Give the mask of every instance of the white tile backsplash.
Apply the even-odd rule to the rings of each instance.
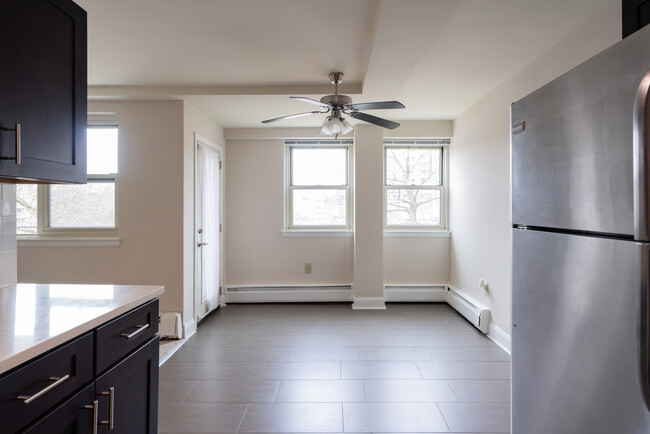
[[[16,194],[15,185],[9,184],[0,184],[0,209],[1,213],[0,222],[0,287],[17,284],[17,254],[16,231]]]

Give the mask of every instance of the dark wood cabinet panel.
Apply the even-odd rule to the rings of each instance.
[[[158,329],[158,299],[156,298],[52,350],[0,375],[0,434],[30,433],[75,434],[92,433],[94,425],[99,433],[157,434],[158,414],[159,340],[155,334]],[[150,326],[133,336],[132,340],[121,337],[128,345],[110,346],[111,335],[131,334],[138,330],[133,327],[145,319]],[[111,368],[102,373],[96,372],[94,360],[100,358],[110,361]],[[93,405],[96,400],[97,415],[95,419]],[[97,340],[97,336],[103,336],[103,340]],[[109,425],[112,414],[113,426]]]
[[[159,303],[157,299],[149,302],[101,326],[96,329],[95,335],[97,350],[95,361],[95,373],[99,374],[155,335],[158,330],[158,309]]]
[[[84,385],[92,381],[93,377],[93,333],[87,334],[70,342],[0,378],[0,428],[0,432],[7,433],[15,432],[40,417],[61,401]]]
[[[3,53],[4,62],[0,74],[0,129],[0,177],[60,182],[86,183],[87,58],[86,37],[86,12],[70,0],[6,0],[0,7],[0,34],[3,38],[3,50],[9,48],[9,53]],[[7,159],[16,156],[16,132],[6,130],[15,126],[20,123],[21,154],[22,164]]]
[[[157,434],[158,402],[158,383],[159,341],[157,335],[122,361],[97,379],[95,385],[95,395],[99,402],[99,421],[109,421],[111,416],[111,392],[113,405],[113,432],[124,433]],[[103,433],[111,432],[108,425],[100,423],[98,432]]]
[[[92,434],[95,421],[93,416],[94,414],[93,404],[94,398],[94,385],[91,384],[59,406],[42,419],[23,432],[26,434]]]
[[[623,39],[646,25],[650,23],[650,0],[622,0],[622,23]]]

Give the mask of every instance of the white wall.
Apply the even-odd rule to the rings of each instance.
[[[385,237],[383,241],[383,268],[384,284],[397,286],[404,285],[446,285],[449,281],[449,258],[450,238],[407,238]]]
[[[265,285],[352,284],[354,280],[354,239],[350,237],[325,238],[309,237],[294,238],[282,237],[284,222],[284,138],[317,138],[318,130],[308,128],[255,128],[251,129],[226,129],[224,133],[227,139],[226,208],[226,263],[227,285]],[[369,243],[380,247],[374,251],[384,253],[373,272],[382,280],[382,266],[384,284],[444,284],[448,282],[449,262],[448,258],[449,238],[382,238],[380,230]],[[371,149],[375,146],[375,158],[370,166],[366,159],[355,158],[357,178],[368,170],[379,175],[376,186],[381,196],[382,153],[382,131],[387,138],[451,137],[452,121],[408,121],[395,131],[379,130],[380,134],[373,134],[375,127],[363,126],[356,131],[358,142],[360,130],[367,130]],[[383,210],[381,198],[373,202],[372,213],[381,220]],[[357,181],[355,197],[358,206],[368,207]],[[304,275],[304,262],[312,262],[313,274]],[[382,297],[381,289],[363,295]],[[365,224],[362,219],[357,226]]]
[[[450,282],[452,286],[491,308],[492,318],[496,326],[510,334],[510,271],[511,249],[510,188],[510,104],[514,102],[618,41],[621,36],[621,20],[620,5],[605,10],[537,60],[515,75],[461,115],[454,123],[454,138],[452,142],[450,158],[450,228],[452,232],[451,247]],[[479,279],[485,279],[489,285],[491,293],[487,299],[478,288]]]
[[[134,101],[90,101],[88,111],[105,112],[117,112],[119,117],[119,177],[117,183],[117,200],[119,235],[121,242],[120,247],[18,247],[18,282],[48,283],[145,284],[149,285],[158,284],[166,286],[161,299],[160,311],[181,311],[183,301],[183,103],[179,101],[138,102]]]
[[[284,140],[268,139],[264,140],[228,140],[227,145],[226,200],[226,267],[227,285],[289,285],[312,284],[350,284],[352,280],[352,237],[322,238],[286,238],[281,236],[284,223]],[[304,262],[312,262],[312,275],[304,274]]]
[[[182,203],[183,215],[183,305],[182,313],[184,323],[188,324],[196,316],[194,299],[194,274],[195,264],[194,259],[195,247],[194,208],[195,174],[195,134],[200,136],[223,148],[222,162],[226,162],[225,147],[225,141],[222,128],[189,103],[183,102],[183,199]]]

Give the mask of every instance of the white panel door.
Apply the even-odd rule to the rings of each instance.
[[[220,152],[198,141],[197,150],[197,189],[196,224],[197,272],[196,278],[198,305],[198,320],[218,306],[221,284],[221,220],[221,156]]]

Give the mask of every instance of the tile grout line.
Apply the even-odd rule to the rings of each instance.
[[[433,404],[435,404],[440,414],[443,419],[443,421],[447,427],[448,431],[449,432],[451,433],[452,431],[450,426],[441,410],[437,402]]]
[[[238,433],[241,428],[244,419],[250,406],[250,403],[248,403],[246,408],[242,416],[242,418],[235,432]]]

